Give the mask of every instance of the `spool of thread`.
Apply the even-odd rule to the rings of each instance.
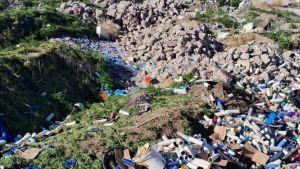
[[[157,143],[157,145],[162,146],[168,146],[176,141],[175,139],[172,139],[163,141]]]
[[[179,136],[188,142],[191,142],[200,146],[203,146],[203,141],[201,141],[192,137],[186,135],[180,132],[177,132],[178,137]]]
[[[274,146],[270,146],[269,149],[271,152],[277,152],[282,151],[283,148],[282,147]]]
[[[283,152],[279,152],[273,155],[269,158],[269,161],[272,162],[281,158],[285,155],[284,154]]]
[[[289,158],[299,150],[300,146],[300,145],[297,145],[297,146],[288,152],[282,159],[285,160]]]
[[[119,113],[123,115],[129,116],[130,114],[130,113],[123,110],[119,110]]]
[[[286,145],[287,141],[285,138],[283,139],[278,143],[277,147],[282,147]]]
[[[191,155],[192,159],[193,158],[196,156],[194,154],[188,145],[184,145],[183,148],[184,151],[188,153],[187,154]]]
[[[8,142],[5,140],[0,140],[0,146],[3,145],[4,145]]]
[[[219,157],[220,159],[220,155],[219,154],[215,154],[213,155],[208,158],[208,162],[212,163],[218,159]]]
[[[45,136],[44,135],[49,131],[47,130],[43,130],[43,131],[37,134],[37,138],[41,138]]]

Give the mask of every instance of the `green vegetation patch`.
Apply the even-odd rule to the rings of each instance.
[[[198,11],[196,12],[194,20],[196,20],[202,22],[218,22],[225,26],[227,28],[232,28],[234,29],[238,27],[238,24],[236,20],[232,17],[220,10],[216,11],[213,11],[209,10],[203,13],[201,13]]]
[[[72,35],[70,36],[86,35],[95,36],[95,25],[86,24],[82,23],[79,18],[50,9],[43,9],[29,8],[31,9],[14,10],[10,10],[0,13],[0,47],[7,47],[17,43],[27,37],[32,37],[37,40],[46,40],[52,37],[60,35]]]
[[[270,32],[266,33],[266,36],[269,37],[269,38],[274,40],[278,43],[281,50],[286,49],[291,49],[293,46],[293,44],[291,40],[291,35],[287,33],[279,32]]]
[[[72,111],[73,104],[77,102],[81,102],[87,105],[98,100],[96,88],[100,83],[108,83],[112,82],[109,75],[106,71],[106,66],[103,59],[99,54],[83,51],[63,45],[48,45],[44,44],[45,48],[40,46],[27,48],[25,47],[9,52],[4,50],[0,54],[0,101],[1,113],[6,114],[5,122],[6,126],[12,133],[16,133],[32,131],[37,131],[39,125],[47,126],[48,124],[45,120],[46,116],[52,112],[56,114],[55,119],[60,120]],[[93,77],[96,71],[103,75],[98,78]],[[41,97],[42,92],[47,92],[47,96]]]

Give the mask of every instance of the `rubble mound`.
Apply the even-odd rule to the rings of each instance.
[[[125,104],[126,107],[136,107],[140,105],[141,104],[150,103],[152,99],[152,97],[148,94],[146,93],[148,92],[139,92],[141,93],[133,94],[130,98]]]

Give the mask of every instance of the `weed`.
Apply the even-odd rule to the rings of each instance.
[[[229,0],[229,5],[233,7],[238,7],[240,2],[240,0]]]
[[[220,10],[214,12],[210,10],[209,10],[202,14],[198,11],[196,12],[195,17],[196,18],[192,18],[198,21],[205,22],[219,22],[225,26],[225,27],[230,28],[236,28],[238,27],[238,23],[234,20],[234,18],[225,13]]]
[[[216,0],[217,4],[219,7],[224,5],[225,1],[226,0],[217,0],[217,2]]]
[[[200,108],[200,113],[204,115],[206,115],[210,117],[213,117],[215,112],[215,110],[213,109],[211,109],[207,107],[204,106]]]
[[[292,48],[292,44],[291,39],[289,34],[281,32],[270,32],[266,34],[268,37],[274,40],[278,43],[281,50],[285,49],[289,49]]]
[[[210,10],[206,11],[206,12],[202,14],[198,11],[196,12],[195,17],[194,19],[197,20],[202,21],[206,21],[211,19],[214,15],[214,13]]]
[[[170,86],[172,88],[179,88],[185,85],[185,83],[183,82],[172,82]]]
[[[225,15],[221,17],[217,20],[227,28],[234,28],[234,29],[238,27],[238,23],[234,20],[234,18],[227,15]]]

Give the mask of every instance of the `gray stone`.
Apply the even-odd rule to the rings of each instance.
[[[244,45],[238,48],[238,50],[242,53],[247,53],[249,50],[249,46],[248,45]]]
[[[254,23],[247,23],[247,24],[243,26],[243,31],[246,32],[251,32],[254,28]]]
[[[269,55],[268,54],[265,54],[261,55],[261,60],[262,60],[264,64],[266,64],[270,63],[271,60]]]
[[[250,58],[250,57],[248,53],[243,53],[240,57],[242,58],[240,59],[247,60]]]
[[[255,56],[257,57],[253,57],[251,60],[252,62],[259,66],[261,66],[263,62],[262,61],[259,56]]]

